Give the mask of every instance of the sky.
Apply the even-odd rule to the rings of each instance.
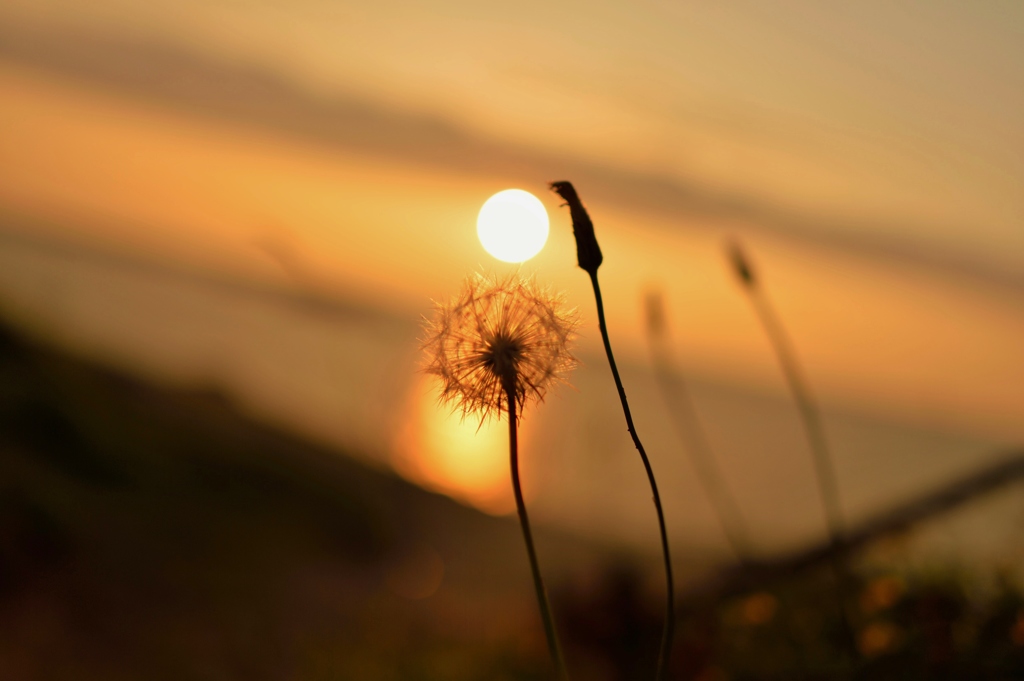
[[[1024,276],[1024,8],[1014,3],[643,2],[517,3],[515,7],[456,1],[425,3],[255,2],[6,0],[0,11],[0,209],[5,229],[36,238],[173,265],[195,275],[356,304],[410,324],[475,270],[507,271],[482,250],[473,231],[476,214],[486,197],[509,186],[528,189],[544,201],[553,222],[549,245],[522,269],[562,289],[585,316],[591,314],[586,277],[576,268],[567,212],[545,188],[549,180],[572,179],[592,214],[607,260],[602,269],[613,337],[627,362],[641,368],[647,361],[641,300],[648,290],[663,292],[680,366],[692,377],[775,399],[786,394],[769,346],[724,263],[722,240],[737,235],[747,244],[827,410],[855,414],[997,447],[1024,439]],[[156,321],[119,316],[118,334],[98,322],[114,313],[66,283],[73,314],[56,315],[25,279],[6,284],[23,315],[45,318],[68,339],[166,375],[207,366],[182,349],[223,342],[211,320],[187,338],[157,331]],[[326,413],[297,417],[311,433],[330,431]],[[593,329],[580,338],[583,355],[597,356]]]
[[[744,3],[521,3],[515,8],[468,2],[411,3],[241,2],[13,2],[5,3],[15,35],[24,24],[82,32],[94,38],[157,44],[276,76],[316,94],[429,121],[473,137],[551,156],[563,156],[677,183],[703,193],[759,203],[812,218],[877,223],[869,236],[885,240],[893,222],[910,242],[983,255],[1006,266],[1020,265],[999,244],[1022,246],[1019,223],[1024,211],[1017,187],[1023,165],[1024,136],[1018,123],[1024,111],[1024,50],[1020,46],[1024,10],[1014,3],[872,2],[826,7],[814,2]]]

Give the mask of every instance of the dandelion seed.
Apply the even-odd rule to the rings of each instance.
[[[460,294],[447,304],[437,306],[434,317],[426,323],[424,347],[427,353],[426,372],[439,376],[442,382],[441,400],[466,415],[478,414],[483,422],[507,408],[506,393],[510,387],[514,393],[518,416],[527,402],[542,400],[551,384],[563,381],[576,363],[569,349],[576,325],[574,313],[563,310],[562,298],[540,288],[531,280],[524,280],[514,276],[498,280],[477,275],[467,280]]]

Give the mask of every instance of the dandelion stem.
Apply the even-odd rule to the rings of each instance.
[[[510,464],[514,496],[528,554],[537,599],[540,609],[550,653],[560,679],[567,681],[569,677],[562,655],[547,593],[542,579],[521,487],[518,460],[518,443],[515,387],[506,383],[504,390],[507,398],[509,430]]]
[[[657,512],[667,586],[666,614],[658,660],[657,679],[665,679],[671,651],[675,620],[675,605],[674,584],[666,526],[660,497],[654,473],[647,455],[635,429],[626,395],[613,354],[607,329],[602,297],[596,267],[589,271],[595,295],[600,330],[605,350],[617,389],[629,433],[644,465],[652,492],[653,501]]]

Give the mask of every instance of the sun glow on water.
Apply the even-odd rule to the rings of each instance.
[[[502,261],[513,263],[523,262],[535,256],[545,245],[549,232],[549,218],[545,207],[537,197],[526,191],[518,189],[509,189],[494,194],[482,205],[477,222],[477,233],[482,245],[489,254]]]

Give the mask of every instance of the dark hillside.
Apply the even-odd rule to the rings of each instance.
[[[6,327],[0,329],[0,667],[3,679],[86,679],[497,678],[528,678],[544,660],[542,639],[532,640],[532,598],[517,524],[476,512],[335,453],[253,422],[215,391],[177,391],[158,388],[101,367],[42,348]],[[549,560],[553,567],[570,548],[560,539]]]

